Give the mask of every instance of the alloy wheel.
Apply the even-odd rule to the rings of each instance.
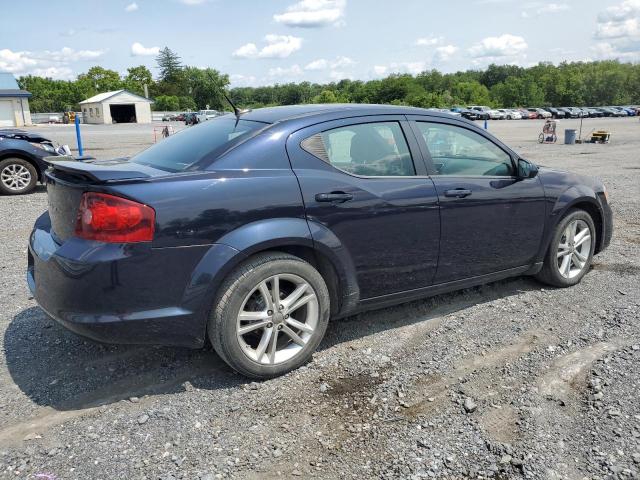
[[[565,278],[570,279],[575,277],[581,273],[588,262],[591,250],[591,232],[586,222],[582,220],[578,219],[570,222],[564,230],[558,246],[557,255],[557,267],[560,274]]]
[[[6,166],[0,173],[0,180],[7,189],[14,191],[21,191],[28,187],[31,182],[31,173],[24,165],[13,163]]]
[[[264,280],[254,287],[244,300],[236,321],[236,335],[244,353],[248,358],[261,364],[272,365],[288,361],[300,353],[314,334],[319,322],[320,311],[317,296],[312,286],[300,276],[292,274],[279,274]]]

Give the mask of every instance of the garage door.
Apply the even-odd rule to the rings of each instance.
[[[0,127],[7,127],[7,126],[11,127],[15,126],[15,121],[14,114],[11,101],[4,101],[0,100]]]

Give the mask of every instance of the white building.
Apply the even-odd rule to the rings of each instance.
[[[109,92],[101,93],[79,103],[83,114],[84,123],[101,124],[124,123],[152,123],[151,108],[153,101],[125,90],[118,90]]]
[[[0,73],[0,128],[5,127],[18,127],[31,124],[31,118],[28,99],[31,97],[31,93],[20,89],[14,77],[11,73]]]

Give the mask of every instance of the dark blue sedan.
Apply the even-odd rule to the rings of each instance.
[[[472,122],[443,113],[404,107],[365,105],[308,105],[264,109],[222,116],[172,136],[129,159],[53,162],[46,175],[50,209],[37,220],[30,238],[27,279],[37,301],[48,314],[75,332],[100,341],[202,347],[208,340],[227,363],[243,374],[261,379],[280,375],[307,362],[324,336],[329,319],[518,275],[533,275],[551,286],[566,287],[577,284],[589,269],[593,256],[607,247],[612,236],[612,217],[604,184],[589,177],[536,167]]]

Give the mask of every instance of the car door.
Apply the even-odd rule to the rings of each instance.
[[[518,178],[516,174],[516,156],[503,145],[480,129],[459,122],[423,117],[410,117],[439,197],[441,224],[440,253],[435,283],[443,283],[497,272],[531,264],[539,248],[543,233],[545,217],[545,200],[544,191],[539,178]]]
[[[345,119],[318,124],[292,133],[287,142],[287,150],[300,185],[308,220],[329,229],[339,240],[341,248],[345,248],[353,261],[360,291],[360,299],[366,299],[426,286],[433,282],[437,265],[440,231],[440,223],[435,186],[428,176],[415,138],[404,116],[390,116],[386,115]]]

